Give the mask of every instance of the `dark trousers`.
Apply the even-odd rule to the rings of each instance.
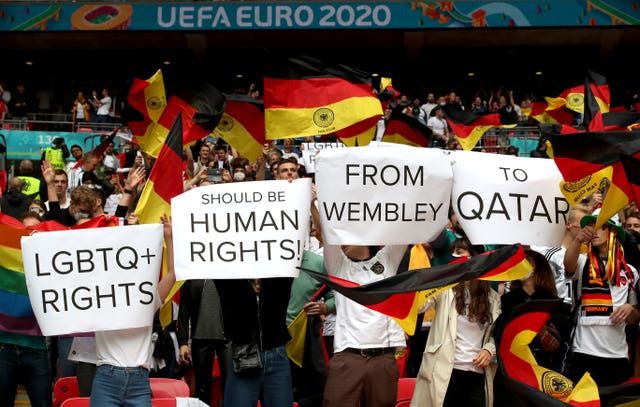
[[[17,390],[17,385],[21,382],[25,387],[30,401],[30,405],[34,407],[52,407],[52,376],[50,368],[48,351],[15,345],[0,343],[0,407],[13,407]]]
[[[191,346],[192,357],[195,380],[195,396],[199,399],[207,404],[211,404],[213,377],[212,379],[214,359],[217,355],[220,370],[221,380],[221,393],[224,397],[224,390],[226,382],[226,372],[231,363],[231,355],[229,345],[216,340],[203,340],[193,339]]]
[[[443,406],[446,407],[457,407],[461,406],[476,407],[485,407],[485,374],[454,369],[451,376],[448,387]]]
[[[620,384],[630,379],[632,375],[631,366],[627,358],[623,358],[615,359],[599,357],[581,353],[574,352],[570,364],[569,378],[577,383],[584,373],[588,371],[592,377],[599,386],[604,386]]]

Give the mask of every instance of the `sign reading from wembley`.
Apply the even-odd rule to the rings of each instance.
[[[257,2],[249,4],[242,2],[228,2],[218,3],[110,4],[16,4],[0,6],[0,31],[64,31],[143,30],[147,31],[176,30],[184,31],[199,30],[255,30],[322,29],[408,29],[510,27],[560,27],[630,25],[640,25],[640,9],[627,0],[576,0],[557,2],[524,1],[514,2],[464,1],[430,2],[417,1],[375,2]]]

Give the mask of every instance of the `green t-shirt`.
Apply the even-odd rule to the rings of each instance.
[[[12,333],[8,332],[0,331],[0,343],[10,344],[42,350],[47,350],[46,336],[35,336]]]

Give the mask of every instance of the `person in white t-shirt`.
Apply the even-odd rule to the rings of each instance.
[[[636,269],[625,261],[622,248],[626,235],[617,215],[608,220],[602,227],[595,229],[594,224],[601,209],[596,209],[593,214],[582,217],[580,224],[582,229],[566,249],[564,264],[566,274],[577,284],[578,292],[576,303],[580,307],[572,345],[573,354],[570,363],[568,377],[576,382],[588,371],[599,387],[623,383],[634,375],[628,357],[628,346],[625,330],[626,324],[637,325],[639,317],[637,293],[638,275]],[[580,253],[583,244],[588,246],[588,253]]]
[[[111,120],[110,112],[112,101],[108,89],[104,88],[101,92],[101,98],[99,98],[97,92],[95,91],[92,92],[92,98],[91,102],[93,106],[97,109],[96,116],[96,123],[109,123]]]
[[[324,395],[324,406],[357,406],[363,399],[367,406],[394,406],[397,398],[397,387],[399,372],[395,357],[396,351],[406,348],[405,332],[391,317],[370,309],[351,300],[335,292],[336,316],[334,336],[334,354],[329,363]],[[360,284],[368,284],[395,275],[408,246],[404,245],[372,246],[348,246],[324,245],[325,264],[328,274]]]
[[[435,112],[435,115],[429,118],[427,123],[427,127],[432,130],[432,134],[431,147],[445,148],[449,139],[449,134],[448,125],[444,117],[444,111],[442,107],[437,107],[432,110]]]
[[[147,327],[107,331],[99,331],[95,333],[97,367],[91,391],[91,406],[110,407],[138,406],[151,407],[151,399],[152,395],[149,378],[150,361],[152,356],[152,319]],[[173,244],[170,219],[164,214],[161,219],[166,245],[165,257],[167,255],[168,271],[162,278],[158,284],[154,304],[157,310],[169,294],[175,280],[173,256]]]

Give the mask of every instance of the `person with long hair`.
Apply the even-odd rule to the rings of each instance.
[[[502,313],[500,319],[505,318],[513,311],[522,305],[531,301],[548,300],[562,300],[557,294],[557,289],[553,270],[543,254],[528,248],[525,252],[527,260],[532,265],[533,269],[530,273],[519,280],[510,281],[510,291],[501,296],[501,305]],[[570,305],[563,302],[557,314],[552,317],[531,342],[529,347],[539,365],[561,372],[563,362],[568,346],[566,339],[569,335],[570,328],[568,322],[570,315]],[[509,393],[504,390],[503,376],[499,372],[495,385],[495,404],[501,406],[520,405],[511,398]],[[501,324],[500,320],[497,325]]]
[[[469,280],[458,284],[429,299],[419,312],[435,308],[435,313],[416,382],[411,407],[463,406],[473,406],[484,407],[493,405],[493,384],[496,368],[494,361],[496,356],[496,348],[492,333],[494,324],[500,313],[500,298],[497,292],[491,289],[487,281]]]

